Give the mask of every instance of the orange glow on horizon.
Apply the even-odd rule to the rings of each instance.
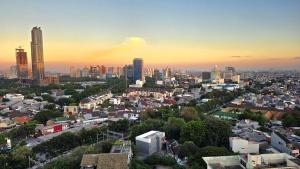
[[[208,43],[184,43],[176,42],[171,43],[147,42],[144,38],[135,36],[126,38],[122,42],[115,44],[92,42],[91,43],[79,42],[55,41],[53,40],[44,42],[44,55],[46,63],[57,63],[71,65],[91,65],[95,64],[114,65],[122,65],[131,63],[134,57],[142,57],[145,61],[145,65],[159,65],[174,66],[195,65],[215,64],[247,66],[270,66],[295,64],[300,62],[300,59],[294,59],[300,51],[300,48],[295,48],[293,44],[268,43],[264,44],[256,43],[249,45],[242,44],[236,45],[233,43],[220,43],[216,44]],[[15,58],[14,49],[17,44],[11,43],[4,44],[0,42],[0,47],[2,44],[3,51],[11,51],[10,53],[2,54],[0,64],[9,63],[15,63]],[[28,45],[24,47],[28,53],[28,57],[30,60],[30,48]]]

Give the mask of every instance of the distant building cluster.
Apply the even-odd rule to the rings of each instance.
[[[101,79],[104,79],[108,77],[122,77],[120,76],[126,77],[126,79],[135,83],[137,81],[145,81],[144,64],[144,60],[140,58],[136,58],[133,60],[133,64],[126,65],[123,67],[114,66],[108,67],[103,65],[91,66],[87,67],[87,66],[81,69],[73,66],[70,67],[70,77],[76,78],[83,77],[89,77]]]
[[[53,84],[57,84],[59,83],[59,79],[57,75],[46,76],[45,74],[45,70],[43,46],[43,42],[42,31],[40,27],[34,27],[31,31],[31,59],[32,65],[31,69],[29,69],[28,64],[27,52],[21,47],[17,48],[16,51],[16,65],[10,67],[10,70],[6,75],[7,78],[12,79],[19,78],[20,82],[25,83],[41,85]]]
[[[225,69],[222,73],[222,70],[217,65],[210,71],[212,72],[202,72],[202,81],[216,83],[224,83],[231,82],[240,83],[240,76],[236,71],[234,67],[225,67]]]

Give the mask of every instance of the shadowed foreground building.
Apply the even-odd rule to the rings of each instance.
[[[113,145],[111,149],[110,153],[92,154],[84,154],[82,158],[80,166],[81,166],[81,169],[126,169],[130,168],[128,166],[131,160],[132,156],[131,143],[128,141],[116,141],[121,143],[122,144],[118,143]]]
[[[156,131],[150,131],[148,132],[143,134],[136,137],[136,144],[138,152],[142,155],[150,155],[154,153],[162,151],[163,144],[165,141],[165,134],[164,132]]]

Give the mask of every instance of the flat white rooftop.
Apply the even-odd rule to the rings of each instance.
[[[151,139],[150,139],[152,136],[157,134],[158,133],[162,133],[159,131],[150,131],[148,132],[143,134],[136,137],[136,141],[137,140],[150,143],[151,141]]]

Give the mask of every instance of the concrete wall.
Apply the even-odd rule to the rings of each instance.
[[[286,153],[290,155],[291,154],[291,150],[287,147],[287,143],[282,139],[275,133],[273,132],[271,136],[271,145],[278,150],[283,153]]]
[[[257,143],[250,142],[247,140],[236,138],[235,139],[234,137],[229,139],[230,143],[231,150],[236,153],[259,153],[259,144]]]
[[[150,144],[149,143],[137,140],[136,139],[136,144],[138,151],[139,152],[145,154],[149,154]]]

